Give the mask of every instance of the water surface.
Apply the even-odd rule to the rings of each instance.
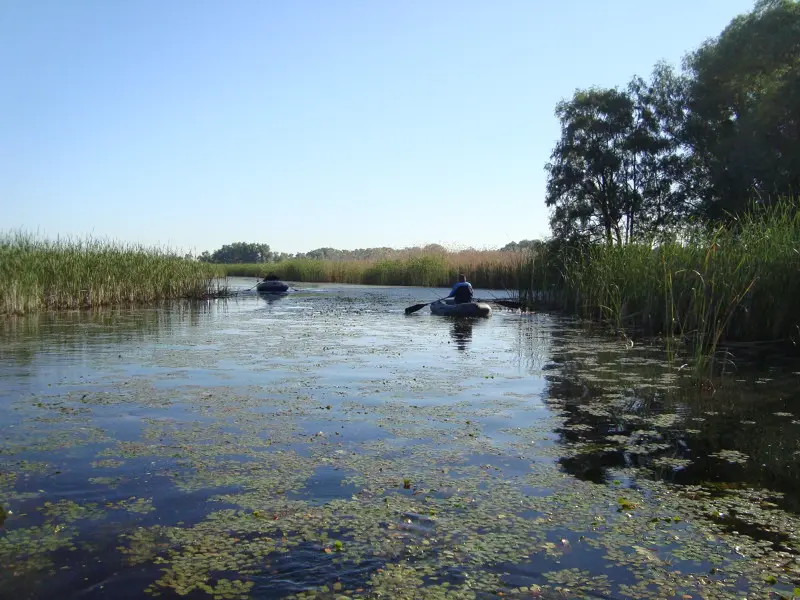
[[[490,319],[456,320],[432,316],[427,309],[406,317],[402,308],[445,295],[445,290],[304,284],[299,290],[276,298],[250,293],[226,301],[174,303],[159,308],[54,314],[4,321],[0,330],[0,521],[0,598],[532,598],[790,598],[799,581],[800,375],[790,366],[740,370],[715,392],[694,388],[660,350],[591,332],[567,317],[497,310]],[[238,279],[236,286],[246,290],[254,281]]]

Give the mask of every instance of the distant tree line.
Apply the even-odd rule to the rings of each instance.
[[[274,254],[271,250],[269,244],[237,242],[236,243],[224,245],[220,248],[212,253],[205,251],[197,257],[199,261],[204,262],[226,264],[257,263],[271,262],[274,258]]]
[[[635,76],[625,88],[590,88],[576,91],[572,98],[558,103],[555,112],[561,123],[561,135],[546,166],[547,176],[546,204],[551,210],[551,230],[556,241],[603,241],[609,244],[622,244],[681,229],[692,223],[711,224],[725,221],[756,202],[771,203],[780,198],[800,198],[800,2],[793,0],[758,0],[751,12],[734,18],[721,34],[687,55],[680,73],[664,63],[657,65],[648,81]]]
[[[500,251],[512,252],[519,251],[525,251],[539,249],[546,243],[541,240],[530,240],[524,239],[519,242],[511,242],[500,248]]]
[[[295,253],[273,252],[268,244],[239,242],[226,245],[213,252],[205,251],[195,258],[200,261],[212,263],[227,264],[245,264],[273,262],[279,262],[286,259],[299,258],[330,260],[377,260],[397,258],[412,252],[420,252],[428,254],[437,253],[447,253],[448,249],[438,244],[430,244],[418,247],[398,249],[387,247],[378,247],[349,250],[342,250],[329,247],[320,248],[303,253]],[[544,242],[537,240],[522,240],[518,242],[511,242],[502,247],[500,251],[512,252],[529,250],[541,246]],[[186,259],[191,259],[193,255],[186,255]]]

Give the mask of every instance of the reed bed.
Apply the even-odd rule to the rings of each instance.
[[[441,287],[452,285],[459,273],[465,273],[475,288],[514,290],[527,308],[558,308],[610,324],[621,330],[688,342],[695,354],[697,369],[715,366],[721,345],[787,342],[800,348],[800,207],[797,202],[783,201],[773,205],[757,207],[724,227],[690,233],[682,238],[614,246],[602,244],[572,247],[549,242],[526,252],[410,250],[393,257],[375,260],[325,260],[297,258],[271,263],[236,265],[209,264],[185,259],[167,251],[137,246],[124,246],[94,241],[41,241],[25,234],[0,235],[0,273],[5,283],[0,301],[0,314],[23,314],[40,310],[148,303],[175,298],[203,298],[224,293],[216,278],[228,275],[262,277],[271,272],[288,281]]]
[[[800,212],[796,203],[785,201],[766,207],[758,207],[724,227],[693,234],[685,239],[619,246],[596,245],[566,253],[562,256],[565,296],[564,308],[586,317],[606,321],[621,329],[633,329],[689,342],[694,351],[697,368],[712,367],[722,355],[718,351],[720,345],[786,342],[796,346],[800,341]]]
[[[53,309],[74,309],[116,305],[146,304],[176,298],[200,299],[224,294],[226,290],[215,278],[221,274],[219,267],[185,259],[168,251],[134,245],[123,245],[94,240],[68,240],[46,241],[24,233],[0,234],[0,276],[4,283],[0,297],[0,314],[19,315]]]
[[[519,286],[521,270],[527,255],[517,252],[483,251],[439,252],[411,251],[395,258],[375,260],[325,260],[301,258],[289,259],[274,263],[217,265],[229,276],[262,277],[271,272],[282,279],[293,281],[379,285],[397,285],[439,287],[453,285],[459,273],[465,273],[474,287],[516,290]]]

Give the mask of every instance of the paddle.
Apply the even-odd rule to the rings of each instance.
[[[516,309],[521,308],[521,303],[515,301],[498,299],[475,299],[474,302],[495,303],[507,308]],[[411,314],[433,303],[429,302],[425,303],[416,304],[405,309],[405,315]]]
[[[423,303],[419,304],[416,304],[405,309],[405,314],[408,315],[413,313],[431,304],[436,301],[432,301],[432,302]],[[444,298],[443,298],[439,300],[444,300]]]
[[[508,300],[498,299],[490,299],[480,300],[476,299],[475,302],[495,303],[508,308],[515,309],[521,308],[522,304],[520,302]]]

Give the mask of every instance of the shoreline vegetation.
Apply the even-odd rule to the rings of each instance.
[[[41,240],[29,234],[16,232],[9,234],[0,234],[0,276],[4,284],[0,296],[0,315],[22,315],[51,310],[69,310],[116,306],[151,304],[179,298],[206,299],[227,295],[227,287],[218,280],[220,269],[214,265],[188,260],[167,250],[136,245],[126,245],[94,240]]]
[[[661,337],[672,347],[675,343],[690,347],[699,369],[725,359],[719,348],[725,344],[751,345],[766,344],[796,347],[800,344],[800,231],[800,204],[786,200],[769,205],[757,205],[728,224],[696,229],[677,236],[618,245],[598,243],[566,244],[554,240],[537,243],[523,251],[492,251],[432,252],[409,250],[405,256],[379,260],[337,260],[292,258],[270,263],[218,265],[230,276],[263,277],[268,271],[287,281],[442,287],[451,285],[460,271],[466,273],[474,287],[508,291],[529,310],[558,310],[610,326],[620,333],[642,337]]]
[[[43,241],[22,233],[0,236],[0,272],[5,283],[0,300],[0,314],[8,316],[55,310],[150,304],[178,298],[205,299],[234,295],[222,281],[228,276],[263,277],[270,272],[287,281],[435,287],[448,287],[462,271],[476,288],[504,290],[528,310],[561,311],[609,327],[628,338],[662,338],[669,352],[688,354],[693,370],[707,374],[729,364],[725,347],[765,345],[797,350],[800,340],[800,204],[788,200],[754,208],[723,226],[699,228],[682,236],[618,245],[598,243],[566,244],[557,240],[535,242],[521,250],[461,251],[410,249],[379,259],[317,259],[300,257],[252,264],[223,264],[203,262],[161,249],[85,240]]]
[[[464,272],[475,287],[506,291],[530,310],[559,310],[610,326],[629,335],[660,336],[671,342],[685,342],[695,350],[697,360],[715,362],[721,344],[787,344],[796,348],[800,336],[800,205],[789,200],[755,207],[727,225],[696,230],[681,237],[617,245],[599,243],[565,244],[556,240],[535,243],[523,250],[459,251],[409,249],[390,258],[369,260],[293,258],[253,264],[214,264],[191,259],[160,249],[77,240],[48,242],[20,233],[0,237],[0,272],[4,281],[0,315],[28,314],[39,311],[153,303],[176,298],[208,299],[232,294],[219,278],[230,276],[263,277],[270,272],[287,281],[437,287],[450,286],[459,272]]]
[[[620,245],[592,244],[581,248],[563,249],[557,257],[539,257],[540,261],[556,265],[564,274],[559,287],[563,292],[562,309],[587,319],[603,322],[628,335],[663,338],[669,351],[679,346],[689,350],[695,372],[709,373],[730,363],[726,349],[765,346],[782,347],[796,354],[800,347],[800,202],[785,200],[764,206],[757,206],[726,224],[699,229],[683,237]],[[530,296],[530,290],[521,289],[521,297]]]
[[[269,273],[273,273],[283,280],[300,282],[425,287],[451,287],[460,273],[468,273],[473,287],[497,290],[517,290],[523,269],[527,268],[528,258],[524,253],[494,250],[449,252],[445,250],[428,250],[421,248],[400,251],[390,258],[364,259],[334,259],[301,257],[284,259],[276,262],[252,263],[218,264],[226,276],[253,277],[263,277]]]

